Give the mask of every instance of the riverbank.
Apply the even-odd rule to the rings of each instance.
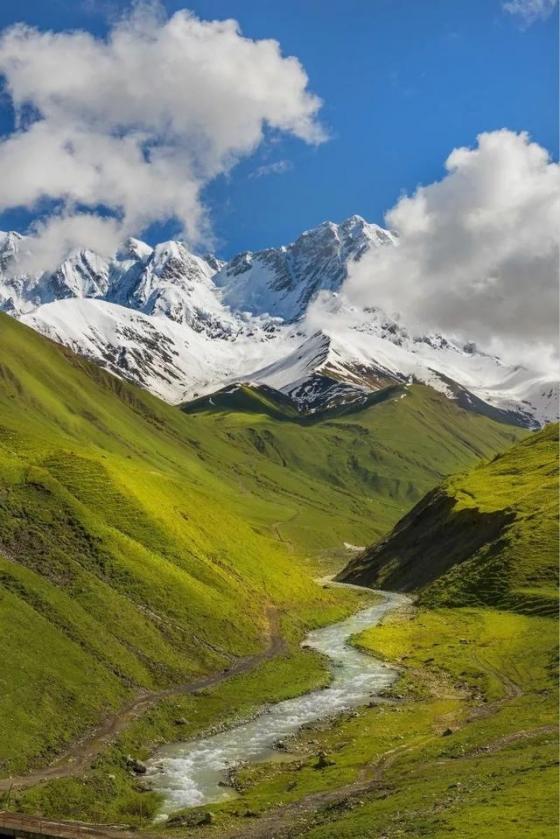
[[[330,675],[321,655],[300,648],[300,641],[310,629],[344,618],[372,599],[371,591],[363,590],[356,592],[340,592],[318,608],[312,605],[291,612],[279,611],[280,633],[285,643],[283,651],[271,660],[260,663],[249,673],[229,673],[217,685],[198,688],[195,693],[177,694],[172,692],[137,718],[132,719],[116,738],[109,738],[91,766],[86,767],[70,762],[66,776],[44,782],[25,790],[9,789],[0,794],[0,806],[23,813],[39,814],[47,818],[142,827],[150,823],[160,804],[160,795],[146,791],[140,777],[132,775],[126,761],[129,754],[144,762],[158,746],[182,737],[189,738],[206,735],[250,718],[264,704],[280,701],[328,684]]]
[[[227,777],[241,764],[258,763],[273,757],[275,747],[286,750],[286,739],[298,734],[302,726],[313,724],[377,699],[398,677],[398,669],[358,650],[348,644],[352,636],[381,622],[391,612],[411,601],[404,595],[376,591],[379,602],[342,621],[310,632],[303,644],[304,648],[314,650],[330,661],[331,681],[327,687],[263,708],[253,720],[202,739],[168,745],[159,750],[148,764],[148,785],[165,797],[161,815],[167,815],[180,808],[214,803],[231,797],[227,788]]]
[[[226,839],[300,836],[313,839],[416,836],[500,839],[505,828],[513,837],[522,825],[524,839],[551,839],[557,835],[557,779],[556,682],[557,624],[553,619],[520,615],[492,609],[407,609],[352,640],[366,651],[398,665],[402,674],[391,690],[393,701],[359,709],[308,726],[286,743],[288,760],[239,767],[233,777],[238,799],[187,810],[194,823],[200,817],[205,826],[157,826],[159,834]],[[143,792],[122,766],[123,755],[167,732],[169,739],[178,734],[175,719],[186,707],[180,703],[164,703],[132,727],[123,738],[83,777],[57,781],[29,790],[15,806],[36,813],[51,807],[60,818],[74,818],[81,807],[90,821],[133,824],[150,833],[160,799],[152,793]],[[203,733],[251,716],[258,704],[312,688],[327,681],[319,654],[298,648],[293,631],[289,639],[290,655],[266,663],[250,675],[240,676],[197,697],[190,697],[188,728]],[[317,768],[319,753],[326,755],[325,766]],[[495,820],[495,801],[501,809],[500,823]]]
[[[263,839],[298,836],[314,839],[419,836],[500,839],[504,832],[529,839],[552,839],[557,836],[557,773],[556,680],[557,624],[553,619],[517,615],[492,609],[407,610],[355,639],[364,649],[399,665],[402,675],[392,688],[393,702],[362,708],[308,727],[288,743],[290,761],[242,767],[234,774],[238,799],[187,811],[193,816],[211,813],[210,823],[196,827],[157,826],[161,835],[218,839]],[[264,693],[290,672],[282,660],[269,663],[243,683],[246,695]],[[223,708],[240,696],[240,685],[234,691],[224,686],[204,697],[201,707]],[[43,806],[49,784],[27,793],[29,806]],[[136,824],[153,833],[147,808],[136,812]],[[81,784],[107,776],[110,764],[102,763]],[[316,657],[308,651],[301,651],[299,660],[307,667]],[[324,752],[330,765],[317,769],[317,753]],[[495,820],[496,806],[500,808],[500,820]]]
[[[209,807],[215,823],[200,832],[182,830],[180,835],[248,839],[299,837],[307,839],[354,839],[459,836],[463,839],[499,839],[505,834],[532,839],[552,839],[557,836],[557,733],[556,682],[557,624],[553,619],[518,615],[491,609],[408,610],[365,633],[357,640],[365,650],[399,664],[403,674],[391,691],[395,702],[362,709],[305,729],[290,745],[291,762],[244,767],[235,774],[240,799]],[[327,754],[330,765],[317,769],[317,751]]]

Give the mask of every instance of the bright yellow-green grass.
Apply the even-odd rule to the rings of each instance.
[[[366,709],[306,731],[288,744],[294,761],[243,768],[236,774],[241,797],[210,809],[215,813],[215,826],[204,833],[210,836],[242,836],[247,813],[258,814],[273,836],[283,826],[292,825],[291,835],[327,839],[370,839],[402,837],[459,837],[466,839],[498,839],[503,836],[553,839],[558,832],[557,728],[556,724],[557,624],[552,618],[533,617],[484,608],[421,610],[414,616],[404,614],[362,634],[355,642],[363,649],[401,665],[403,675],[394,688],[395,703]],[[283,816],[283,808],[325,791],[334,792],[334,799]],[[324,750],[332,764],[318,771],[317,755]]]
[[[464,605],[485,603],[528,613],[556,615],[558,606],[558,425],[551,425],[469,472],[450,479],[428,495],[398,523],[386,539],[353,561],[340,578],[393,589],[420,590],[422,603],[434,605]]]
[[[453,479],[446,484],[446,489],[455,499],[454,512],[475,509],[483,515],[503,510],[514,518],[506,527],[495,544],[483,547],[462,565],[456,567],[432,589],[428,596],[433,603],[472,602],[487,602],[535,613],[558,614],[558,541],[559,531],[558,424],[548,427],[493,459],[491,463],[477,467],[465,476]]]
[[[344,540],[362,543],[394,522],[419,496],[445,474],[503,449],[523,432],[462,410],[425,387],[411,387],[403,399],[390,399],[361,413],[305,427],[252,413],[190,416],[107,374],[3,315],[0,319],[0,687],[0,772],[7,774],[45,763],[78,735],[141,688],[158,688],[181,682],[202,671],[224,667],[233,657],[262,650],[266,605],[273,601],[300,632],[318,620],[336,619],[355,602],[351,595],[324,591],[310,579],[318,571],[317,553],[338,548]]]
[[[261,665],[250,674],[233,678],[211,689],[202,690],[198,695],[175,696],[165,700],[128,726],[115,743],[96,759],[91,769],[85,774],[49,782],[9,796],[9,804],[19,811],[49,817],[146,826],[150,824],[160,805],[159,795],[146,791],[143,784],[135,781],[126,765],[126,756],[131,754],[140,759],[148,758],[153,748],[162,742],[189,739],[222,725],[231,725],[248,718],[262,705],[294,696],[328,682],[329,677],[320,658],[308,650],[300,650],[296,643],[301,635],[301,627],[285,621],[284,627],[290,646],[288,652]],[[343,613],[340,606],[327,608],[320,616],[321,621],[335,620]],[[304,614],[301,621],[308,626],[312,615]],[[178,718],[182,723],[179,728],[176,723]]]
[[[185,681],[198,672],[223,667],[233,656],[255,652],[264,646],[265,606],[271,601],[292,611],[329,608],[335,599],[303,573],[301,556],[291,554],[267,531],[257,532],[254,523],[232,510],[232,498],[244,494],[235,471],[227,462],[219,470],[220,447],[208,440],[206,449],[186,416],[74,357],[4,316],[0,323],[0,621],[0,655],[3,665],[0,680],[0,752],[3,772],[20,771],[49,758],[93,722],[114,709],[139,688],[155,688]]]

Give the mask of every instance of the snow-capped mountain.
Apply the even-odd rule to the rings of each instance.
[[[437,335],[417,335],[377,309],[359,309],[347,303],[343,288],[349,266],[371,249],[396,246],[396,236],[356,215],[338,225],[328,222],[304,233],[289,246],[240,254],[227,262],[191,254],[181,242],[171,241],[152,247],[136,239],[129,239],[110,260],[85,250],[71,254],[55,271],[29,275],[17,270],[28,243],[17,233],[0,233],[0,308],[49,337],[176,404],[242,381],[279,389],[300,411],[309,412],[343,403],[363,403],[371,392],[391,384],[419,381],[430,385],[466,407],[530,425],[556,419],[558,387],[545,376],[521,367],[511,367],[471,346]]]
[[[303,316],[310,301],[320,291],[338,291],[347,275],[349,261],[358,261],[367,250],[385,245],[395,245],[395,235],[374,224],[369,224],[359,216],[353,216],[339,225],[327,221],[313,230],[304,232],[296,241],[288,246],[254,253],[248,252],[241,253],[224,266],[214,277],[214,281],[221,290],[223,302],[236,310],[246,310],[254,314],[267,313],[278,316],[287,321],[294,321]]]

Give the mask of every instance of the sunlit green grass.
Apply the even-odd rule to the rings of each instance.
[[[251,766],[237,772],[242,797],[212,808],[217,826],[208,835],[224,835],[237,824],[240,833],[247,810],[265,817],[276,809],[324,790],[340,790],[341,806],[321,807],[302,818],[297,834],[315,839],[420,836],[500,837],[505,830],[512,836],[551,837],[557,835],[557,792],[556,678],[557,624],[553,619],[523,616],[489,609],[421,610],[412,620],[409,614],[363,633],[356,641],[363,649],[401,665],[403,674],[393,691],[401,698],[396,704],[363,709],[359,713],[303,732],[290,746],[295,762]],[[353,795],[345,786],[367,779],[379,782]],[[327,769],[316,770],[318,751],[325,751],[333,763]]]
[[[551,425],[514,446],[492,460],[447,481],[426,497],[398,523],[385,540],[357,558],[342,576],[349,581],[396,589],[421,591],[421,602],[431,605],[464,605],[485,603],[530,614],[556,615],[558,610],[558,425]]]
[[[447,550],[450,555],[440,576],[421,591],[419,611],[406,610],[354,639],[359,648],[402,667],[402,675],[393,691],[397,704],[369,708],[303,732],[289,744],[295,761],[245,767],[237,773],[241,798],[212,808],[216,818],[215,835],[227,835],[247,812],[275,818],[270,831],[281,829],[282,809],[325,791],[337,794],[333,802],[289,814],[298,824],[296,835],[320,839],[413,836],[501,837],[504,831],[513,836],[554,838],[558,831],[557,723],[558,627],[554,605],[558,528],[557,427],[550,427],[465,475],[450,479],[408,518],[378,550],[398,583],[399,558],[408,560],[401,573],[414,580],[414,563],[429,565]],[[484,516],[506,511],[506,523],[494,543],[484,543],[469,554],[470,527],[485,538]],[[317,771],[318,753],[327,752],[331,764]],[[376,558],[376,548],[358,561],[364,564]]]
[[[559,523],[558,486],[558,425],[550,425],[542,431],[510,449],[490,463],[476,468],[463,477],[452,479],[445,488],[456,500],[454,512],[476,508],[482,515],[502,509],[512,514],[513,520],[503,531],[497,544],[485,546],[454,569],[426,595],[426,600],[435,603],[464,603],[486,601],[530,613],[558,615],[558,545]]]
[[[61,779],[39,785],[25,792],[11,795],[11,805],[21,811],[50,817],[87,820],[97,822],[127,823],[137,826],[147,826],[156,814],[160,805],[159,795],[148,792],[132,777],[126,765],[126,758],[130,753],[141,759],[147,758],[155,746],[164,742],[187,739],[211,731],[218,726],[234,724],[248,718],[265,704],[289,698],[326,684],[329,676],[321,657],[313,651],[299,649],[302,628],[335,621],[346,616],[348,605],[343,603],[302,612],[300,625],[286,615],[283,621],[284,634],[289,644],[286,653],[261,665],[251,674],[236,677],[213,688],[204,690],[198,695],[175,696],[160,703],[131,724],[112,746],[96,760],[91,770],[83,776]],[[355,605],[370,601],[371,597],[365,596],[356,598]]]
[[[503,449],[525,433],[464,411],[428,388],[415,386],[361,412],[304,426],[254,411],[188,415],[116,379],[3,315],[0,319],[0,609],[0,771],[4,776],[47,763],[85,730],[142,688],[155,689],[182,682],[201,672],[222,668],[233,658],[263,649],[266,607],[272,602],[285,612],[286,631],[300,638],[310,625],[338,617],[355,607],[355,595],[321,589],[311,578],[322,572],[322,557],[340,550],[344,541],[363,544],[377,537],[444,475]],[[296,655],[292,677],[285,672],[274,690],[281,693],[286,682],[303,689]],[[232,707],[244,707],[242,684]],[[83,809],[93,812],[90,798]]]

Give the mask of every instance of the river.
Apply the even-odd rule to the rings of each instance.
[[[328,687],[264,707],[253,719],[212,735],[194,740],[169,744],[159,749],[148,763],[147,784],[163,795],[164,802],[159,817],[164,818],[177,809],[217,802],[232,796],[232,790],[224,785],[230,771],[242,762],[260,762],[279,756],[274,744],[294,734],[304,725],[368,703],[393,683],[398,674],[397,669],[349,645],[347,639],[367,628],[378,624],[387,613],[411,601],[404,595],[386,592],[375,592],[383,599],[342,621],[310,632],[302,643],[328,657],[333,679]]]

